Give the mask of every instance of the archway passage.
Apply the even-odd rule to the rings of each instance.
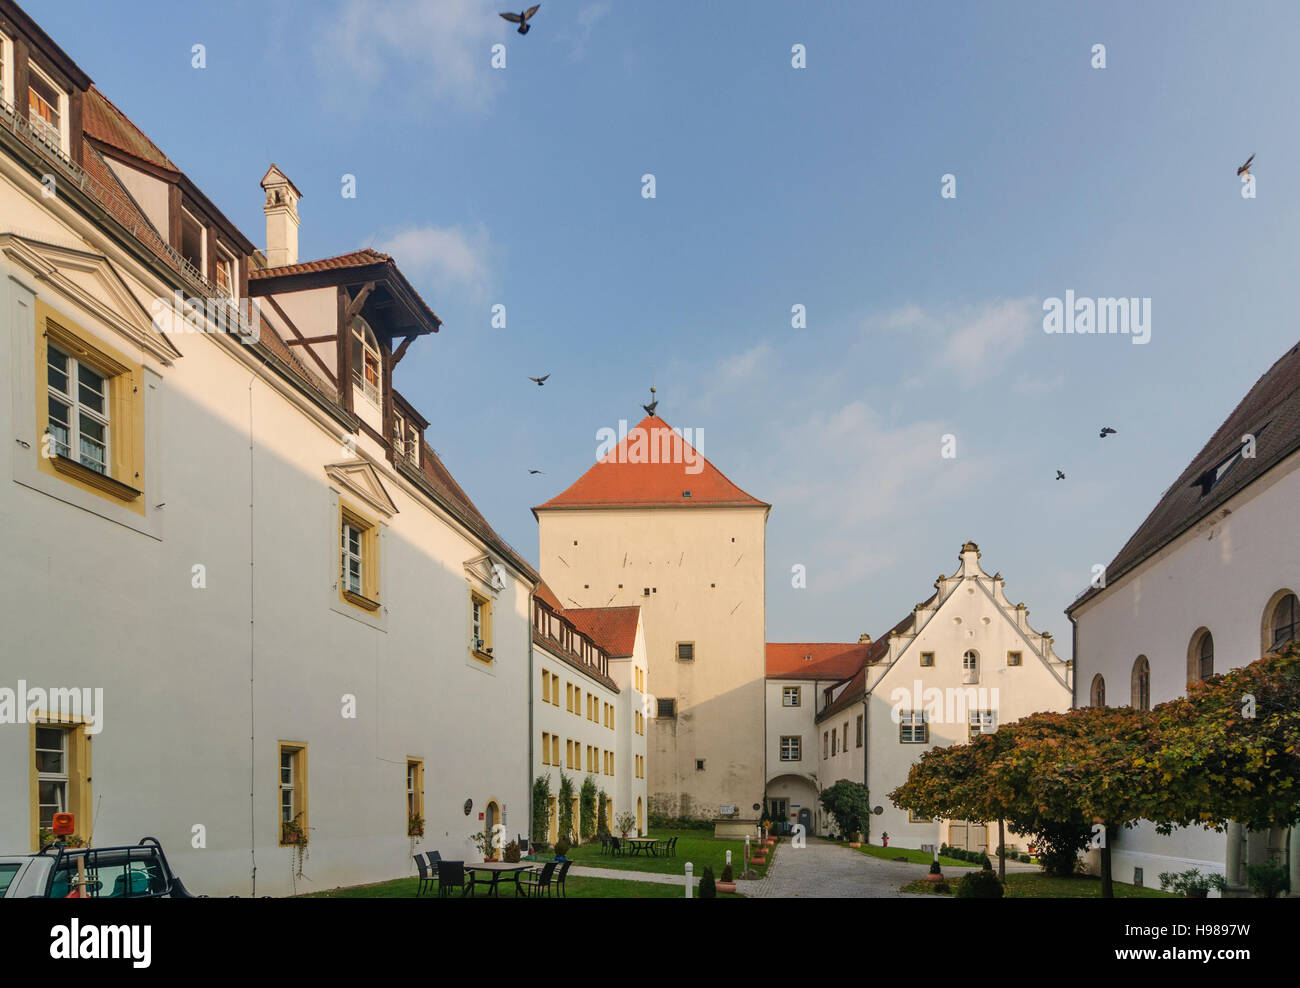
[[[485,824],[484,831],[488,841],[486,858],[498,856],[500,849],[497,845],[501,842],[496,833],[496,826],[499,816],[499,808],[495,800],[490,800],[485,808],[484,819]]]
[[[636,815],[638,836],[642,836],[645,832],[644,823],[642,798],[638,796],[636,806]]]

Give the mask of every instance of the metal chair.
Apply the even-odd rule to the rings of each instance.
[[[460,888],[462,896],[472,893],[472,885],[466,883],[466,873],[463,861],[451,861],[439,860],[437,865],[438,877],[438,889],[440,897],[447,897],[453,888]]]
[[[618,856],[623,853],[622,843],[619,838],[611,836],[609,839],[610,851],[611,855]]]
[[[565,859],[554,878],[562,897],[567,898],[566,877],[568,871],[573,861]]]
[[[426,889],[432,889],[438,886],[439,880],[435,865],[432,874],[428,864],[423,856],[417,855],[412,857],[417,867],[419,876],[417,888],[417,897],[421,896]]]
[[[545,863],[540,872],[530,872],[520,877],[520,886],[526,890],[526,894],[531,897],[535,892],[540,895],[544,892],[549,898],[552,891],[553,885],[552,880],[558,863],[554,860]]]

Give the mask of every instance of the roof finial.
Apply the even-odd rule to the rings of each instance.
[[[642,406],[643,408],[650,417],[654,417],[656,408],[658,403],[656,399],[655,400],[656,389],[653,384],[650,389],[651,395],[651,400],[649,404]]]

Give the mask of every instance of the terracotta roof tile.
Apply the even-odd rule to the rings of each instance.
[[[1295,345],[1264,373],[1164,495],[1105,570],[1107,587],[1113,587],[1120,577],[1181,535],[1300,448],[1300,344]],[[1256,437],[1255,458],[1239,458],[1205,494],[1199,481],[1213,476],[1217,468],[1242,447],[1242,436],[1249,433]],[[1067,614],[1105,590],[1091,587],[1066,609]]]
[[[852,677],[864,664],[872,643],[770,643],[766,644],[766,676],[773,679],[809,679],[842,680]]]
[[[83,97],[83,130],[86,135],[135,158],[149,163],[159,168],[179,174],[180,170],[169,158],[96,87],[92,86]]]
[[[771,507],[740,489],[658,417],[649,416],[642,421],[604,457],[589,469],[565,491],[536,507],[534,511],[558,508],[667,506],[740,506]]]
[[[579,631],[586,635],[612,657],[625,657],[633,654],[640,612],[639,606],[618,606],[610,607],[565,609],[562,614]]]
[[[392,262],[392,256],[368,248],[336,256],[288,265],[263,268],[249,272],[249,279],[260,279],[367,266],[379,263]]]

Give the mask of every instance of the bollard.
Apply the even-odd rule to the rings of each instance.
[[[685,899],[692,899],[693,866],[691,862],[686,862],[685,867]]]
[[[727,848],[725,861],[727,866],[732,866],[732,851]]]

